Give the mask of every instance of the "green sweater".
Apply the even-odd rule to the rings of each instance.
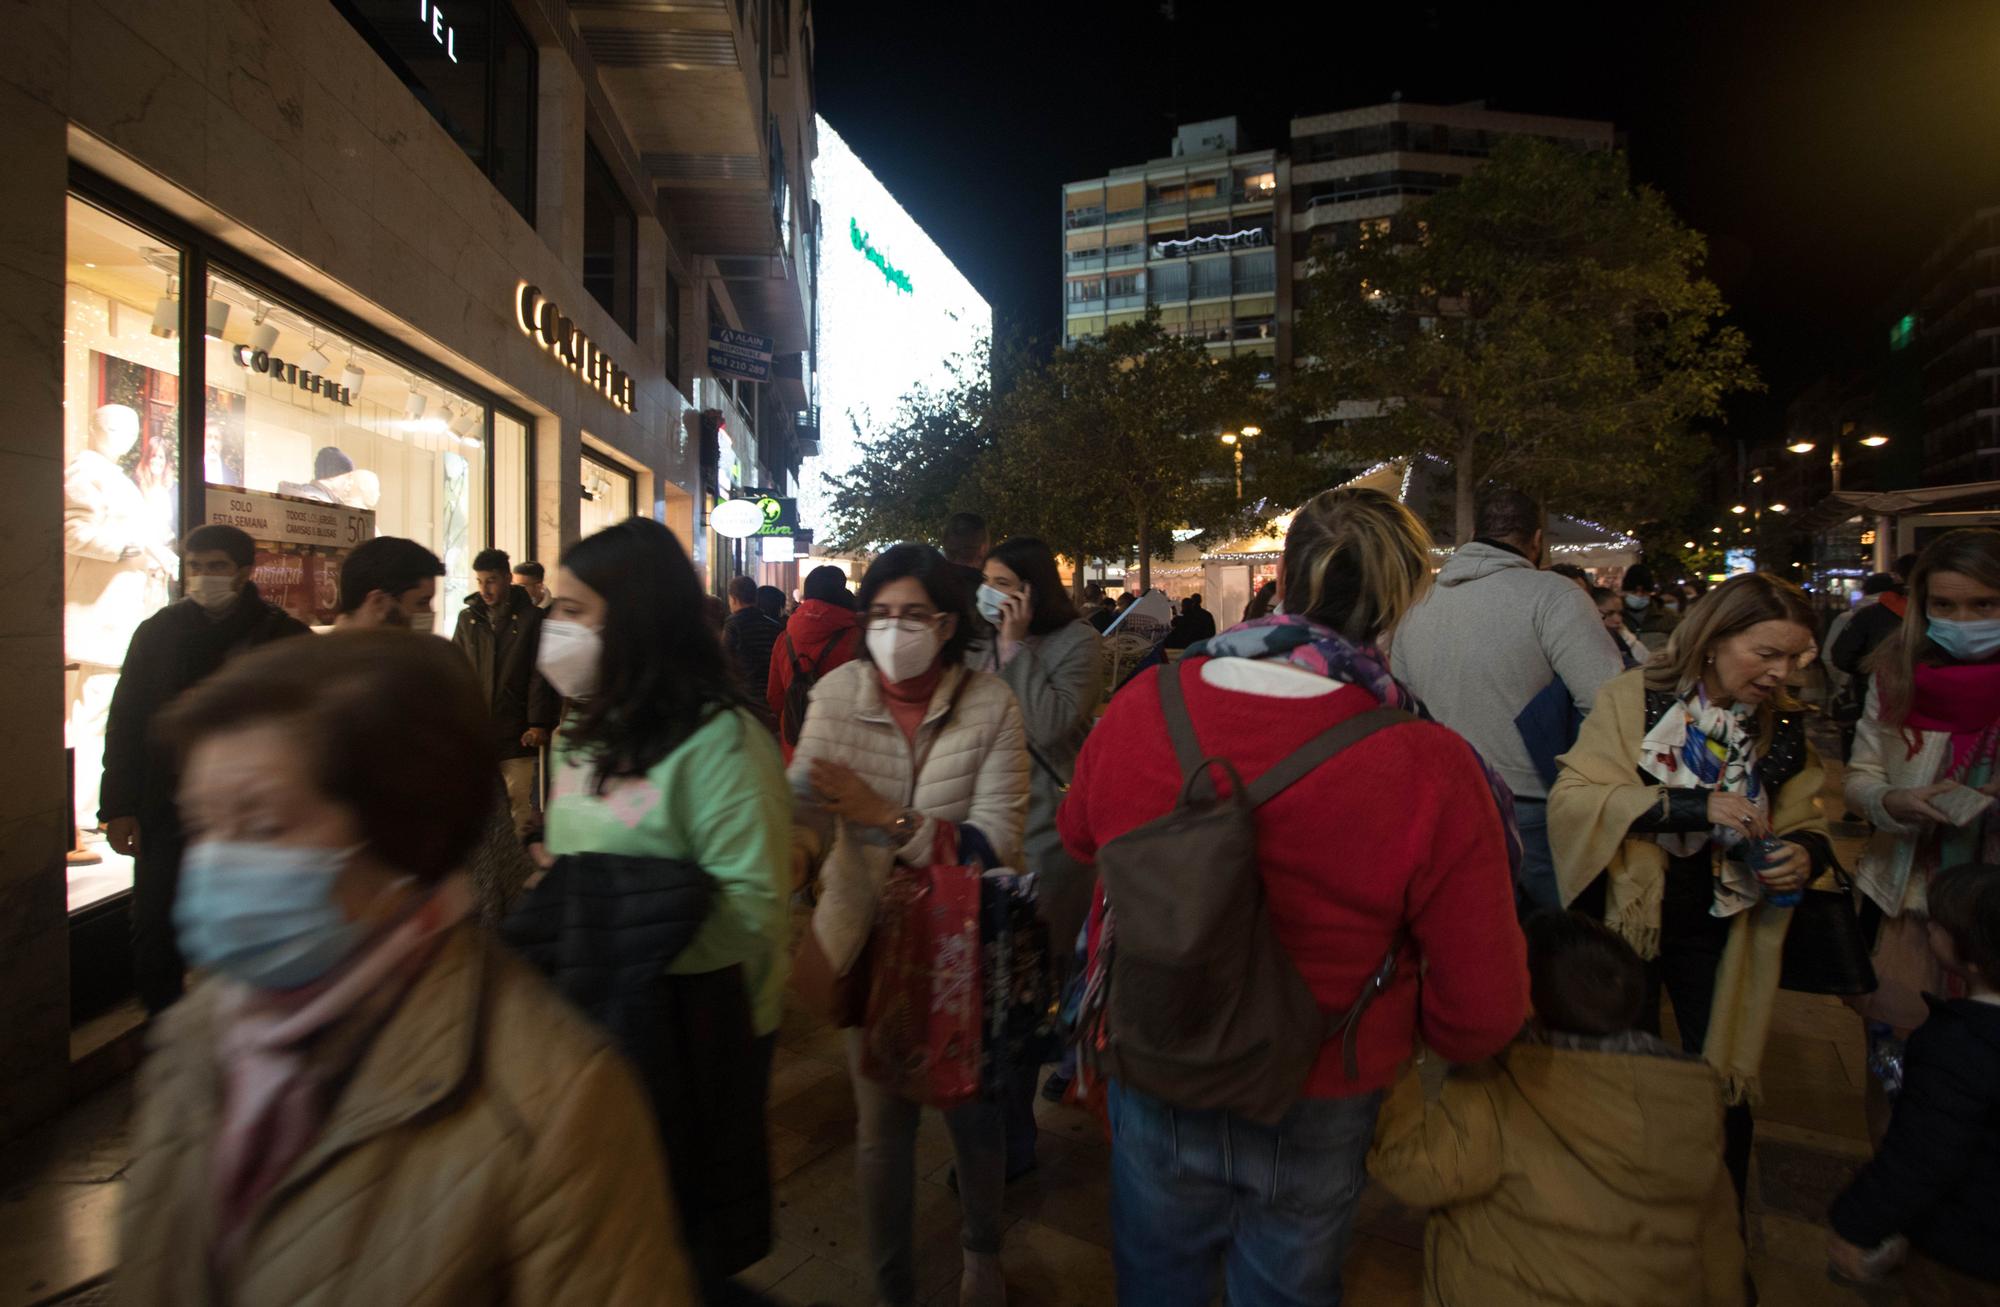
[[[589,761],[559,742],[546,825],[546,847],[557,856],[588,851],[686,860],[701,865],[717,882],[717,898],[706,924],[669,970],[678,974],[698,974],[742,964],[759,1036],[778,1028],[789,964],[791,798],[777,744],[747,712],[719,712],[644,776],[613,779],[600,796],[591,792]]]

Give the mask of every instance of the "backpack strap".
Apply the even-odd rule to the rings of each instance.
[[[1384,729],[1415,719],[1413,715],[1399,708],[1377,706],[1338,723],[1277,762],[1248,787],[1247,797],[1252,807],[1261,806],[1339,753]]]
[[[1183,664],[1162,666],[1157,677],[1168,732],[1174,747],[1183,777],[1184,791],[1206,772],[1205,761],[1188,708],[1181,679]]]

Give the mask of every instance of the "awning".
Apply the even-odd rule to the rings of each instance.
[[[1808,534],[1818,534],[1854,517],[1895,517],[1922,511],[1976,507],[1986,504],[2000,509],[2000,481],[1985,481],[1947,486],[1885,491],[1843,491],[1832,494],[1796,519],[1796,528]]]

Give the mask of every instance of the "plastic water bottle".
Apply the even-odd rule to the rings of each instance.
[[[1756,842],[1749,847],[1747,861],[1752,871],[1760,875],[1785,861],[1786,856],[1786,842],[1775,838],[1767,838]],[[1802,899],[1802,891],[1774,892],[1765,890],[1766,901],[1774,907],[1789,908],[1798,906]]]

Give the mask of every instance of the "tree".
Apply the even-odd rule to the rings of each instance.
[[[1456,538],[1471,538],[1476,490],[1486,482],[1506,482],[1576,515],[1619,522],[1670,517],[1693,493],[1691,473],[1708,449],[1689,423],[1718,414],[1725,395],[1758,385],[1741,331],[1718,322],[1726,308],[1716,287],[1700,274],[1706,244],[1649,188],[1633,188],[1622,153],[1572,150],[1523,136],[1502,142],[1482,169],[1349,247],[1320,258],[1310,275],[1297,337],[1301,360],[1290,401],[1305,414],[1347,417],[1343,439],[1356,453],[1378,457],[1436,456],[1453,465]]]
[[[934,387],[920,386],[901,398],[893,417],[872,435],[855,426],[862,458],[847,473],[825,476],[830,491],[833,543],[845,549],[868,549],[903,540],[932,540],[952,512],[974,506],[967,495],[991,446],[993,393],[987,350],[951,362],[946,381]]]

